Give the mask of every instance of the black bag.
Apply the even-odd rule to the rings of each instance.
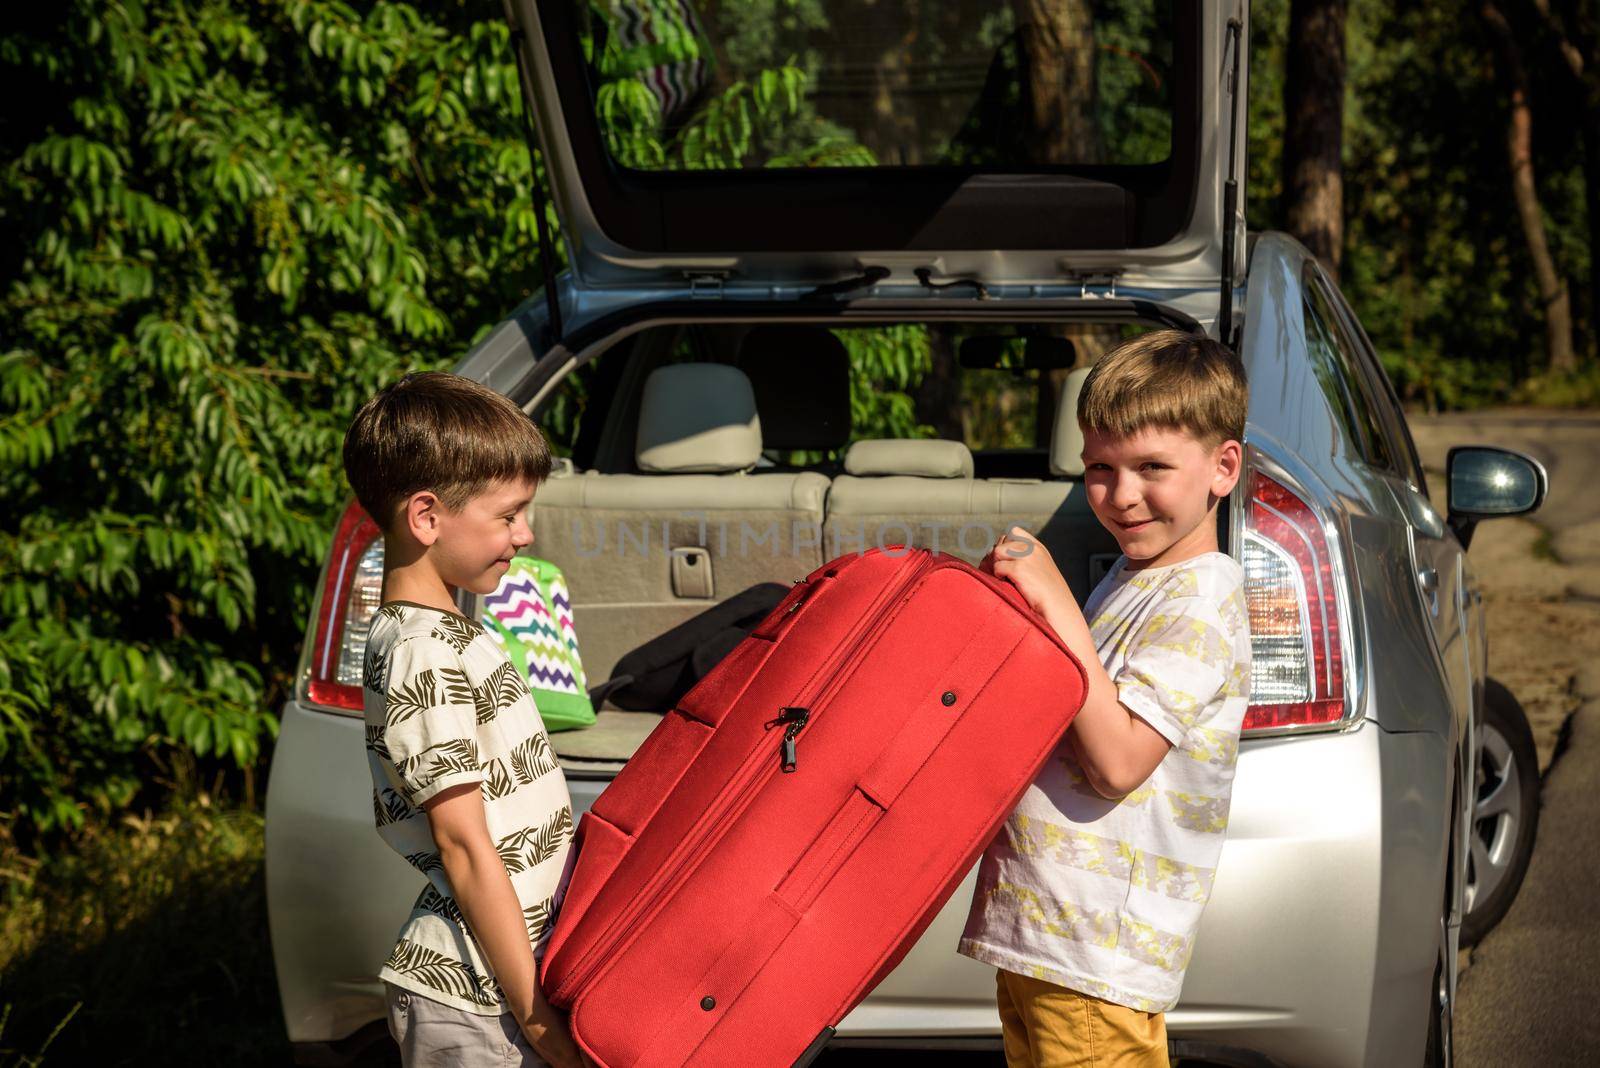
[[[673,708],[681,697],[714,667],[760,623],[785,596],[788,588],[776,583],[762,583],[749,588],[695,616],[624,655],[615,666],[612,679],[593,690],[620,708],[637,711],[664,711]]]

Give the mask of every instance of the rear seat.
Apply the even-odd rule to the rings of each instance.
[[[829,556],[881,545],[907,544],[949,552],[975,564],[1013,523],[1034,532],[1049,550],[1076,595],[1083,600],[1118,551],[1115,539],[1094,518],[1083,489],[1082,438],[1076,419],[1077,396],[1087,370],[1073,372],[1063,386],[1050,453],[1051,479],[974,479],[971,453],[963,443],[940,440],[859,441],[845,457],[845,474],[835,478],[829,490],[824,535]]]
[[[821,531],[829,479],[813,472],[754,471],[762,450],[761,426],[749,377],[735,367],[718,364],[678,364],[657,368],[644,385],[636,446],[637,474],[554,474],[539,491],[533,509],[534,553],[558,563],[567,575],[585,667],[592,685],[608,678],[622,655],[722,600],[761,582],[793,583],[823,563]]]
[[[738,365],[751,379],[761,425],[763,452],[820,451],[831,454],[844,448],[851,436],[850,359],[844,343],[830,331],[820,326],[797,324],[766,324],[753,327],[740,343]],[[830,475],[838,473],[836,460],[828,459],[823,465]]]

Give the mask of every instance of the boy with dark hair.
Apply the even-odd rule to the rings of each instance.
[[[536,425],[504,396],[462,377],[437,372],[408,375],[371,398],[353,420],[344,442],[344,469],[358,499],[385,535],[382,605],[373,621],[364,660],[366,740],[378,834],[428,879],[380,975],[388,990],[389,1024],[407,1068],[521,1064],[580,1068],[585,1062],[561,1014],[546,1001],[537,983],[536,959],[547,937],[566,880],[573,825],[568,791],[526,683],[485,628],[456,609],[457,590],[491,594],[517,552],[533,541],[526,514],[535,492],[552,467],[548,445]]]
[[[1217,509],[1239,479],[1249,392],[1238,356],[1216,341],[1175,331],[1157,331],[1126,342],[1101,358],[1084,382],[1077,413],[1084,436],[1085,490],[1094,515],[1116,538],[1124,554],[1080,609],[1046,549],[1019,527],[1002,537],[983,565],[1014,583],[1085,665],[1090,677],[1086,699],[1060,747],[983,856],[974,900],[959,951],[995,967],[1006,1058],[1010,1066],[1167,1066],[1164,1012],[1176,1002],[1224,840],[1239,734],[1248,701],[1251,653],[1242,569],[1218,548]]]

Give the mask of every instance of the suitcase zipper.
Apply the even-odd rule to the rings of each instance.
[[[887,595],[862,617],[864,622],[847,640],[848,647],[836,671],[816,685],[814,697],[809,701],[782,708],[778,717],[772,724],[786,724],[780,750],[780,768],[785,773],[792,773],[797,767],[797,737],[813,717],[813,706],[822,705],[825,696],[831,697],[834,683],[848,677],[858,658],[859,653],[879,624],[901,599],[907,589],[933,566],[934,558],[930,552],[893,585]]]
[[[796,765],[796,737],[813,717],[812,705],[821,705],[824,696],[831,696],[832,685],[849,674],[864,644],[880,622],[899,601],[906,590],[934,564],[931,552],[902,576],[862,619],[840,647],[847,650],[840,660],[838,669],[814,686],[811,701],[781,708],[779,717],[763,725],[763,739],[753,747],[700,822],[700,833],[686,839],[657,875],[636,897],[634,906],[618,916],[605,938],[595,946],[582,966],[575,968],[556,994],[564,998],[585,985],[592,974],[610,958],[629,932],[648,922],[650,906],[666,900],[692,868],[707,838],[717,829],[724,828],[743,806],[738,803],[751,801],[763,783],[754,782],[764,767],[769,778],[772,770],[765,734],[775,725],[786,725],[780,749],[780,768],[791,773]]]
[[[783,707],[774,723],[786,725],[781,748],[781,770],[785,773],[792,773],[797,766],[796,737],[809,720],[810,709],[802,707]]]

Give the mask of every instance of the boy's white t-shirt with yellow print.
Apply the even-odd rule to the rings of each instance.
[[[373,786],[374,817],[380,837],[428,879],[378,976],[385,981],[438,1002],[484,1016],[508,1011],[503,995],[456,902],[422,805],[449,787],[478,783],[489,833],[509,874],[536,957],[542,953],[565,882],[573,832],[570,794],[525,680],[485,628],[463,615],[407,602],[390,602],[374,616],[364,660],[366,745]]]
[[[1240,729],[1248,701],[1251,653],[1242,568],[1224,553],[1210,552],[1170,566],[1129,571],[1124,556],[1092,593],[1083,609],[1098,653],[1125,706],[1164,736],[1173,746],[1146,782],[1119,802],[1103,798],[1088,783],[1065,739],[984,854],[960,952],[1006,971],[1027,975],[1146,1012],[1164,1012],[1177,1002],[1203,906],[1210,895],[1227,823]]]

